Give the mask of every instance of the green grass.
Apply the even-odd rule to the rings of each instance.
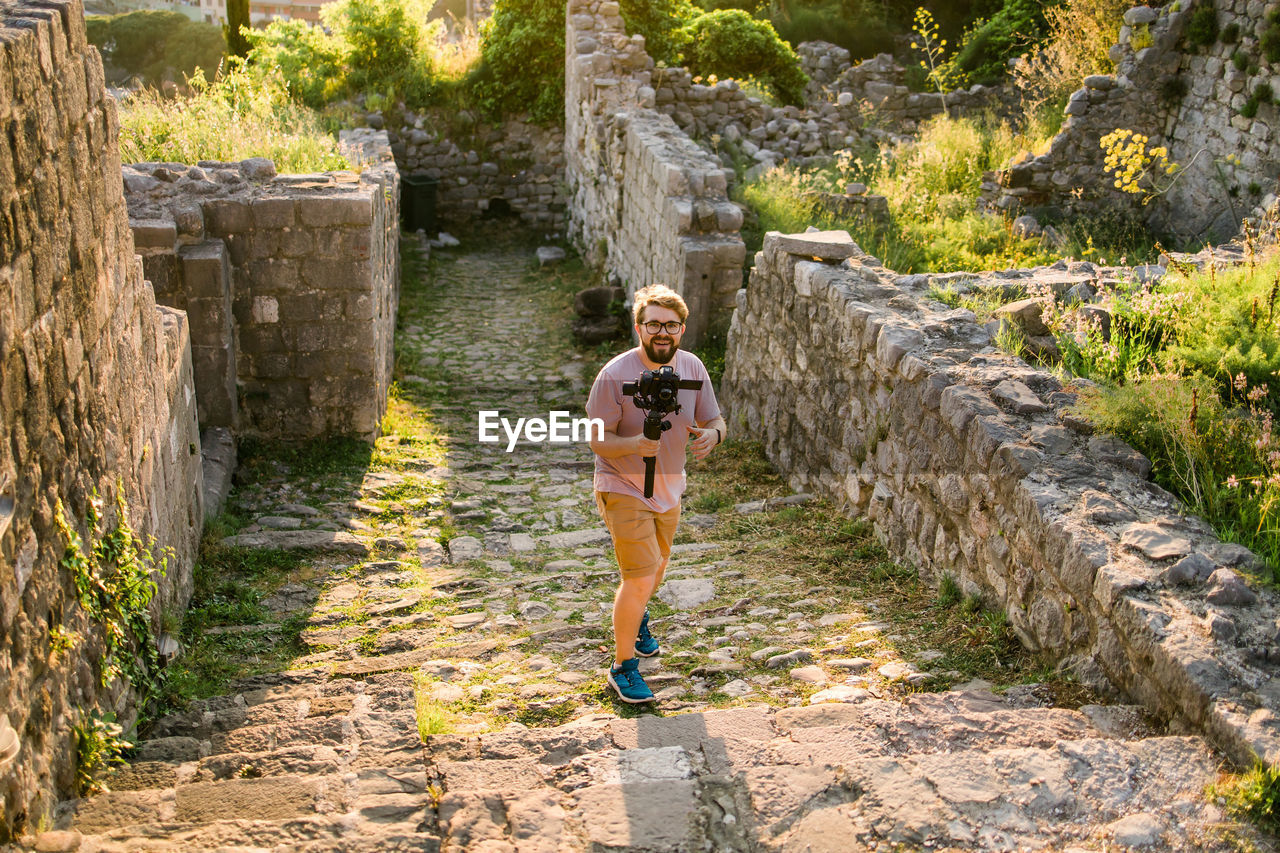
[[[284,476],[293,476],[311,478],[361,476],[371,465],[372,449],[367,442],[354,437],[338,436],[297,442],[291,442],[244,437],[238,440],[239,471],[244,480],[257,481]]]
[[[307,561],[299,554],[282,550],[229,547],[218,544],[222,535],[229,533],[233,522],[226,516],[210,526],[203,541],[194,574],[194,592],[180,629],[181,654],[166,670],[165,692],[162,702],[165,710],[181,710],[191,700],[220,694],[231,681],[253,674],[285,670],[292,659],[307,652],[299,637],[307,619],[306,613],[295,614],[265,629],[230,633],[207,633],[211,627],[268,624],[271,614],[261,603],[263,598],[305,570]]]
[[[122,163],[163,161],[194,164],[201,160],[233,161],[251,157],[272,158],[279,173],[305,173],[350,168],[347,158],[339,153],[336,139],[324,132],[315,113],[290,101],[282,84],[269,78],[261,85],[243,72],[233,71],[208,84],[199,75],[191,81],[193,91],[187,98],[169,99],[149,89],[127,99],[120,109],[120,147]]]
[[[735,538],[742,543],[734,567],[777,583],[780,578],[790,578],[799,588],[828,587],[821,610],[865,610],[870,618],[892,626],[881,634],[868,635],[876,643],[857,653],[872,657],[881,652],[893,652],[905,659],[924,649],[938,650],[945,656],[930,666],[931,670],[957,672],[962,680],[980,677],[1000,687],[1022,683],[1045,669],[1043,663],[1020,646],[1003,613],[985,608],[979,598],[964,598],[956,579],[944,577],[937,591],[922,579],[914,567],[891,558],[866,519],[851,519],[823,501],[750,515],[722,513],[719,525],[704,535],[714,539]],[[785,485],[769,465],[759,444],[731,439],[690,476],[691,503],[709,495],[733,495],[737,502],[786,493]],[[1061,683],[1067,677],[1054,674],[1046,689],[1070,693]],[[928,687],[945,690],[954,681],[936,678]],[[889,687],[900,694],[916,689],[897,682]],[[749,664],[745,675],[754,674],[757,664]],[[667,615],[655,608],[655,616]]]
[[[1268,766],[1259,762],[1249,771],[1236,775],[1225,775],[1209,789],[1209,795],[1218,799],[1230,814],[1248,821],[1274,836],[1280,836],[1280,765]]]

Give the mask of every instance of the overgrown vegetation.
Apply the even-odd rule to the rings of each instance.
[[[124,163],[164,161],[195,164],[201,160],[232,161],[254,156],[270,157],[280,172],[310,172],[348,168],[348,160],[339,152],[336,140],[323,130],[316,114],[290,100],[285,82],[280,77],[230,70],[209,83],[199,70],[189,81],[191,95],[180,99],[166,98],[154,90],[145,90],[130,97],[120,110],[120,155]]]
[[[803,89],[807,79],[800,69],[798,57],[787,44],[781,41],[770,23],[754,19],[742,10],[721,10],[700,15],[685,25],[682,36],[685,43],[681,61],[694,75],[754,78],[768,86],[775,97],[783,103],[798,104],[803,103]]]
[[[1082,410],[1096,425],[1123,438],[1152,460],[1154,479],[1182,499],[1192,511],[1206,518],[1223,538],[1249,546],[1268,563],[1272,582],[1280,582],[1280,438],[1274,435],[1274,418],[1280,411],[1280,388],[1274,380],[1280,365],[1280,332],[1277,328],[1276,305],[1280,279],[1280,255],[1261,263],[1254,259],[1230,269],[1175,269],[1157,284],[1134,284],[1103,292],[1102,306],[1111,314],[1109,323],[1079,320],[1059,308],[1044,315],[1056,337],[1066,371],[1102,383],[1082,390]]]
[[[134,745],[125,738],[122,728],[116,721],[114,714],[100,714],[96,713],[85,714],[71,726],[76,746],[76,785],[78,796],[85,797],[108,790],[106,780],[115,768],[126,763],[122,754]]]
[[[771,22],[754,11],[731,5],[705,9],[685,0],[623,0],[620,7],[629,31],[645,37],[647,50],[656,61],[669,65],[686,66],[695,76],[749,78],[767,89],[781,102],[800,105],[806,78],[800,69],[798,57],[789,45],[781,39]]]
[[[1151,253],[1150,240],[1139,223],[1114,216],[1058,224],[1061,241],[1055,245],[1044,239],[1025,239],[1013,233],[1005,217],[977,212],[976,205],[983,172],[1002,166],[1040,136],[1034,129],[1020,133],[992,119],[952,119],[939,115],[923,125],[918,138],[855,155],[845,151],[827,168],[804,171],[789,167],[772,170],[737,191],[758,215],[758,231],[743,230],[749,250],[758,249],[765,231],[797,232],[810,225],[850,230],[858,244],[898,272],[996,269],[1047,263],[1064,255],[1139,258]],[[847,221],[821,207],[822,193],[841,193],[852,180],[865,183],[871,192],[886,196],[893,221],[883,229],[863,220]]]
[[[562,122],[564,113],[564,69],[565,3],[554,0],[499,0],[494,4],[493,15],[483,25],[480,32],[480,62],[464,85],[474,95],[476,105],[489,116],[527,111],[536,122]]]
[[[359,95],[376,95],[391,103],[402,100],[411,105],[427,104],[436,88],[434,45],[442,33],[441,24],[427,20],[431,5],[423,0],[339,0],[321,7],[321,25],[312,25],[300,20],[272,21],[264,30],[250,32],[249,65],[266,70],[278,68],[292,96],[309,106],[318,108],[330,102]]]
[[[116,484],[116,520],[113,526],[105,527],[100,502],[96,494],[90,500],[85,522],[89,538],[87,545],[68,519],[60,501],[54,518],[66,542],[61,564],[71,575],[79,603],[93,624],[100,629],[104,648],[96,667],[101,685],[105,687],[118,679],[125,679],[137,693],[142,714],[163,690],[164,676],[148,610],[157,590],[155,576],[163,576],[168,562],[168,554],[156,559],[148,545],[139,540],[129,523],[123,485]]]

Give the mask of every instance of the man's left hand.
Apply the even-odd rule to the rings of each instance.
[[[709,428],[705,429],[689,426],[687,428],[691,438],[689,446],[695,458],[700,461],[705,458],[718,443],[718,436],[716,430]]]

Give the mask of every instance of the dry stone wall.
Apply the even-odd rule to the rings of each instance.
[[[101,59],[86,41],[80,0],[0,1],[0,174],[0,567],[0,731],[12,727],[21,742],[17,756],[0,764],[0,787],[5,813],[0,835],[33,825],[74,786],[75,746],[70,728],[82,710],[105,708],[130,721],[132,697],[115,684],[102,689],[95,670],[103,651],[101,626],[91,623],[77,602],[71,574],[60,565],[66,541],[55,524],[58,503],[81,533],[93,491],[108,499],[121,487],[135,530],[173,552],[151,614],[182,609],[191,593],[193,563],[201,527],[201,465],[187,321],[184,313],[158,305],[136,258],[123,202],[114,100],[105,95]],[[58,651],[50,639],[55,629],[73,638],[70,651]],[[108,524],[116,523],[113,501],[105,500]]]
[[[631,292],[652,282],[665,282],[683,295],[691,310],[685,339],[693,346],[711,325],[727,317],[741,280],[745,250],[738,232],[743,219],[740,209],[727,198],[727,176],[719,161],[693,143],[669,118],[653,110],[655,92],[651,85],[652,61],[644,51],[642,37],[626,37],[616,1],[573,0],[568,8],[566,42],[566,173],[571,197],[569,234],[590,260],[604,262]]]
[[[869,518],[895,554],[916,564],[926,577],[954,576],[964,590],[1004,609],[1023,643],[1060,661],[1092,682],[1108,682],[1167,718],[1205,732],[1237,762],[1280,760],[1280,597],[1247,589],[1238,571],[1257,559],[1246,548],[1219,543],[1203,520],[1181,515],[1175,498],[1147,480],[1151,463],[1124,443],[1096,434],[1070,412],[1076,396],[1051,375],[997,351],[971,312],[928,300],[928,288],[977,276],[897,275],[861,253],[843,231],[787,236],[771,232],[756,257],[749,287],[739,293],[730,332],[722,398],[738,433],[758,436],[795,488],[818,492]],[[1061,263],[1054,268],[990,274],[989,286],[1037,284],[1059,292],[1091,279],[1097,271]]]
[[[803,107],[772,107],[745,92],[734,79],[709,83],[695,82],[693,75],[684,68],[655,68],[652,73],[656,109],[670,116],[682,130],[716,152],[725,164],[732,167],[734,153],[756,162],[759,171],[787,160],[801,165],[852,147],[889,140],[897,134],[915,131],[921,121],[944,111],[957,116],[992,110],[1007,115],[1016,109],[1016,94],[1000,88],[979,86],[942,94],[935,92],[911,92],[905,81],[905,69],[886,53],[852,66],[848,51],[833,44],[817,41],[803,43],[796,48],[804,71],[809,77]]]
[[[1267,26],[1264,4],[1247,0],[1216,0],[1216,16],[1220,29],[1234,28],[1239,37],[1202,47],[1189,44],[1186,27],[1191,17],[1213,0],[1198,0],[1159,7],[1137,6],[1126,10],[1118,44],[1110,50],[1117,74],[1090,76],[1070,99],[1064,125],[1047,152],[989,176],[983,193],[992,205],[1009,211],[1051,205],[1067,209],[1137,204],[1112,186],[1113,176],[1105,173],[1100,138],[1121,127],[1149,137],[1148,147],[1167,146],[1172,161],[1188,168],[1167,192],[1155,196],[1144,212],[1151,224],[1181,240],[1223,240],[1235,234],[1244,216],[1258,216],[1275,205],[1280,157],[1276,155],[1274,131],[1280,116],[1272,96],[1261,100],[1253,117],[1246,114],[1250,96],[1262,84],[1280,93],[1280,64],[1268,63],[1258,43]]]
[[[565,169],[564,130],[558,127],[545,127],[516,118],[495,126],[478,125],[468,114],[464,134],[440,132],[440,116],[408,114],[402,127],[387,129],[392,151],[403,174],[420,175],[437,181],[437,217],[446,222],[467,222],[479,218],[513,215],[527,226],[547,232],[561,231],[565,225],[566,199],[563,178]]]
[[[123,169],[133,235],[159,299],[189,313],[202,426],[221,426],[239,433],[288,439],[347,433],[373,441],[384,410],[391,376],[394,327],[399,288],[398,174],[384,133],[366,131],[346,137],[350,153],[361,162],[360,171],[278,176],[269,160],[253,159],[237,163],[137,164]]]

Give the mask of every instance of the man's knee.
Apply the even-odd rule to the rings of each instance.
[[[624,595],[648,595],[652,593],[659,572],[655,569],[642,574],[624,575],[621,580],[620,588]]]

